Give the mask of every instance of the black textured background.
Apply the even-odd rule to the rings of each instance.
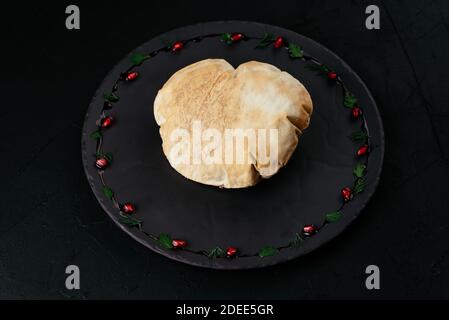
[[[51,6],[42,4],[2,4],[1,16],[2,54],[0,125],[1,208],[0,213],[0,298],[378,298],[449,298],[449,109],[446,95],[449,89],[449,2],[442,0],[409,1],[296,1],[290,4],[279,1],[236,2],[147,2],[145,6],[137,2],[123,1],[120,5],[111,2],[79,3],[81,10],[81,31],[67,31],[64,25],[66,3]],[[365,211],[347,231],[324,247],[304,257],[282,265],[259,270],[232,272],[201,269],[174,262],[150,251],[119,230],[101,209],[89,188],[82,167],[80,151],[81,126],[89,101],[106,73],[131,50],[151,38],[170,29],[198,22],[229,19],[252,20],[285,27],[316,40],[343,58],[364,80],[376,100],[384,122],[386,141],[385,163],[380,186]],[[381,269],[381,291],[367,291],[364,286],[365,266],[376,263]],[[376,3],[381,9],[381,31],[368,31],[365,27],[365,6]],[[81,268],[81,291],[65,290],[65,266],[75,264]]]

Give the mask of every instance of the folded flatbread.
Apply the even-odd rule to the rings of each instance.
[[[308,126],[313,108],[311,97],[305,87],[296,79],[288,73],[282,71],[270,64],[253,61],[241,64],[236,70],[224,59],[207,59],[187,66],[173,74],[159,91],[154,103],[154,115],[157,123],[160,127],[163,151],[172,167],[187,178],[204,184],[228,188],[240,188],[254,185],[263,178],[271,177],[283,166],[287,163],[298,144],[298,138]]]

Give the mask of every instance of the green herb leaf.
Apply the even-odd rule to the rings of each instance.
[[[358,194],[364,191],[366,184],[366,179],[364,178],[359,178],[355,181],[353,191],[354,194]]]
[[[358,178],[362,178],[365,174],[366,170],[366,165],[362,164],[358,164],[354,169],[353,171],[354,175]]]
[[[173,248],[172,239],[169,235],[165,234],[160,234],[158,238],[158,242],[165,248],[167,249],[171,249]]]
[[[335,222],[341,219],[342,215],[341,212],[337,211],[338,212],[333,212],[326,214],[326,221],[330,223]]]
[[[211,258],[220,258],[225,257],[226,253],[221,247],[217,247],[213,249],[208,253],[208,257]]]
[[[103,192],[105,196],[109,199],[112,199],[114,195],[114,194],[113,190],[109,187],[108,186],[104,186],[103,188]]]
[[[293,58],[302,58],[304,53],[300,46],[296,45],[292,43],[289,43],[289,47],[288,48],[290,57]]]
[[[297,233],[295,235],[290,242],[290,246],[295,247],[296,247],[296,248],[301,246],[304,241],[304,239],[299,235],[301,234]]]
[[[314,64],[309,64],[305,67],[310,70],[315,71],[322,73],[326,73],[330,71],[329,68],[324,65],[313,63]]]
[[[121,216],[119,219],[120,223],[121,223],[130,227],[136,227],[141,225],[142,221],[138,219],[134,218],[130,216]]]
[[[275,39],[275,37],[273,34],[269,33],[265,33],[263,37],[257,45],[256,48],[264,48],[268,46],[273,43],[274,43]]]
[[[349,136],[354,142],[363,141],[365,141],[368,137],[368,135],[363,131],[358,131],[356,132],[355,132]]]
[[[136,54],[131,57],[131,61],[134,66],[138,66],[140,65],[146,60],[151,57],[149,55],[141,54]]]
[[[348,108],[352,108],[357,104],[357,100],[355,96],[351,93],[350,92],[346,92],[344,100],[344,105]]]
[[[107,101],[114,103],[119,101],[120,99],[115,93],[112,93],[108,94],[104,94],[104,99]]]
[[[96,155],[97,158],[103,158],[107,159],[111,164],[113,160],[113,154],[109,152],[104,153],[102,152],[97,152]]]
[[[279,250],[276,248],[269,246],[262,248],[259,252],[259,257],[263,258],[266,257],[272,256],[278,253]]]
[[[222,34],[221,40],[227,44],[232,44],[231,34],[227,33],[223,33],[225,34]]]
[[[95,140],[98,140],[102,138],[102,134],[100,130],[96,130],[98,131],[93,131],[95,132],[91,133],[90,137]]]

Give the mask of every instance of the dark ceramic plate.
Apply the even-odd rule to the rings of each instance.
[[[379,180],[383,160],[384,146],[382,123],[373,98],[361,80],[346,63],[327,49],[312,40],[288,30],[263,24],[233,21],[208,23],[190,26],[171,31],[144,44],[114,67],[104,80],[89,107],[84,126],[82,140],[82,155],[86,174],[95,196],[109,216],[126,232],[145,246],[172,259],[198,266],[221,269],[242,269],[269,266],[301,256],[319,247],[343,231],[362,210],[374,192]],[[246,189],[226,190],[189,181],[172,169],[162,151],[158,127],[153,117],[153,102],[158,90],[173,73],[185,66],[206,58],[223,58],[235,66],[250,60],[270,63],[298,78],[306,87],[312,96],[314,108],[311,124],[301,139],[298,148],[287,166],[272,178]],[[299,45],[304,50],[275,49],[272,44],[264,48],[255,48],[265,33],[282,36],[291,44]],[[244,33],[246,40],[228,44],[222,40],[222,33]],[[108,167],[102,171],[95,167],[97,151],[103,157],[113,156]],[[184,40],[184,47],[178,52],[172,53],[165,44]],[[139,77],[133,81],[120,80],[121,74],[129,71],[138,71]],[[115,119],[110,127],[98,129],[99,120],[107,115]],[[185,240],[188,245],[183,248],[170,248],[174,239]],[[344,201],[342,191],[343,187],[350,187],[353,197]],[[125,203],[130,203],[137,209],[131,214],[123,214]],[[239,249],[233,258],[225,257],[228,246]],[[370,151],[360,157],[356,153],[366,143]],[[358,106],[364,112],[354,119],[353,111]],[[328,79],[328,70],[336,72],[337,79]],[[295,59],[289,54],[299,54]]]

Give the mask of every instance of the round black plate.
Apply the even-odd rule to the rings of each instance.
[[[336,55],[312,40],[288,30],[258,23],[233,21],[207,23],[185,27],[164,34],[146,43],[120,62],[106,77],[92,101],[85,120],[82,139],[82,155],[86,174],[95,196],[109,216],[126,232],[138,241],[153,250],[175,260],[198,266],[222,269],[238,269],[262,267],[279,263],[298,257],[317,248],[343,231],[365,206],[377,186],[383,161],[384,144],[382,123],[373,98],[359,77]],[[292,159],[278,174],[252,188],[229,190],[203,185],[188,180],[171,168],[161,149],[161,140],[153,114],[153,102],[157,92],[170,76],[182,67],[206,58],[223,58],[235,66],[250,60],[268,62],[298,78],[306,87],[312,96],[314,109],[310,127],[306,130]],[[271,46],[255,49],[260,40],[252,39],[226,45],[219,34],[240,32],[252,38],[261,38],[266,33],[283,36],[291,43],[301,46],[307,59],[292,59],[287,48],[276,49]],[[362,181],[365,189],[345,204],[340,193],[343,187],[348,186],[354,189],[356,178],[353,173],[354,167],[359,163],[368,165]],[[189,41],[179,53],[163,50],[132,69],[132,58],[137,54],[148,54],[165,47],[167,43],[195,38],[202,41]],[[355,95],[364,115],[355,121],[350,108],[344,106],[345,89]],[[329,80],[326,73],[308,69],[313,62],[307,57],[312,57],[338,74],[342,82]],[[119,205],[128,202],[135,204],[136,210],[126,222],[142,221],[140,225],[128,226],[120,214]],[[102,171],[94,166],[97,150],[114,155],[109,167]],[[97,133],[99,118],[111,115],[115,120],[112,126]],[[128,70],[137,71],[140,77],[133,82],[119,80],[121,73]],[[225,249],[231,246],[238,249],[237,257],[231,258],[221,257],[217,247]],[[169,239],[187,240],[187,247],[180,249],[165,248]],[[361,129],[370,134],[365,142],[354,142],[348,137]],[[356,157],[356,150],[367,141],[370,147],[369,156]],[[320,229],[311,237],[303,233],[303,227],[312,224]],[[339,210],[338,220],[330,223],[325,222],[327,214]],[[105,96],[112,101],[110,110],[103,110]],[[213,251],[220,257],[213,258],[206,256]],[[114,91],[119,101],[108,95]],[[296,245],[290,245],[291,239],[296,239]]]

